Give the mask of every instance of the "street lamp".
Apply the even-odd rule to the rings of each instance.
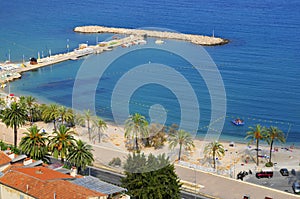
[[[69,39],[67,39],[67,47],[66,45],[67,49],[68,54],[69,52]]]
[[[194,172],[194,178],[195,176],[194,183],[195,191],[194,189],[195,195],[195,199],[196,199],[197,187],[197,174],[196,170],[195,165],[191,166],[193,165],[190,165],[190,168],[193,168]]]
[[[195,178],[195,199],[196,199],[197,189],[197,174],[196,169],[194,166]]]
[[[9,50],[8,57],[8,59],[9,63],[11,58],[10,57],[10,48]]]
[[[234,151],[234,153],[232,152],[229,153],[234,156],[232,157],[233,159],[233,177],[235,180],[235,171],[236,157],[237,151]]]

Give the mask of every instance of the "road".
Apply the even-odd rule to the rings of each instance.
[[[110,183],[121,186],[121,178],[125,176],[124,175],[116,173],[106,170],[98,168],[92,167],[88,167],[87,174],[89,174],[92,176],[99,178],[99,179],[104,181]],[[208,197],[196,195],[195,194],[184,191],[181,192],[182,199],[209,199]]]
[[[257,179],[255,176],[255,174],[246,176],[245,181],[248,182],[264,186],[291,193],[293,193],[292,186],[293,182],[297,180],[300,180],[300,172],[295,172],[295,175],[291,174],[291,171],[289,175],[290,176],[282,176],[279,171],[274,171],[273,176],[273,177],[269,179],[267,178],[263,178]]]

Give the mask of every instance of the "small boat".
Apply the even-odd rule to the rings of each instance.
[[[156,40],[155,43],[158,44],[163,44],[165,42],[162,40]]]
[[[244,124],[244,120],[238,118],[236,119],[231,121],[234,125],[239,126],[243,126]]]

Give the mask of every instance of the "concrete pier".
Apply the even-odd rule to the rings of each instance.
[[[223,45],[229,43],[229,40],[220,38],[200,35],[188,34],[171,32],[163,31],[145,30],[139,29],[114,28],[110,27],[98,26],[81,26],[79,27],[75,27],[74,30],[75,32],[84,33],[112,33],[116,34],[135,35],[153,37],[157,38],[168,39],[184,40],[198,45],[208,46]]]
[[[145,42],[142,36],[130,36],[120,39],[116,39],[109,41],[100,43],[100,44],[88,46],[84,48],[80,49],[76,49],[70,52],[66,53],[53,55],[49,57],[42,58],[37,60],[37,64],[32,65],[28,62],[22,63],[6,63],[0,64],[3,67],[7,66],[11,66],[12,69],[7,71],[2,71],[0,74],[4,78],[0,78],[0,84],[20,78],[22,73],[28,71],[47,66],[70,60],[75,60],[82,57],[92,54],[98,54],[107,51],[111,50],[116,47],[125,45],[126,44],[138,44],[141,42]],[[21,67],[16,67],[21,65]]]

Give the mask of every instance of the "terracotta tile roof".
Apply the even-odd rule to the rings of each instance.
[[[108,195],[98,192],[94,191],[78,185],[72,183],[66,180],[56,179],[57,180],[50,179],[52,180],[42,180],[35,177],[19,171],[14,170],[10,170],[10,171],[4,174],[4,176],[0,177],[0,183],[18,190],[31,196],[36,198],[47,199],[53,199],[55,194],[57,199],[86,199],[90,197],[97,197],[106,196]]]
[[[46,180],[63,179],[72,179],[73,177],[69,175],[61,173],[62,172],[55,171],[51,169],[46,168],[46,167],[39,166],[37,167],[19,168],[14,168],[13,170],[26,174],[33,177],[37,178],[41,180]]]
[[[7,157],[9,156],[4,153],[5,152],[0,151],[0,166],[3,165],[10,163],[11,159],[10,157]]]

